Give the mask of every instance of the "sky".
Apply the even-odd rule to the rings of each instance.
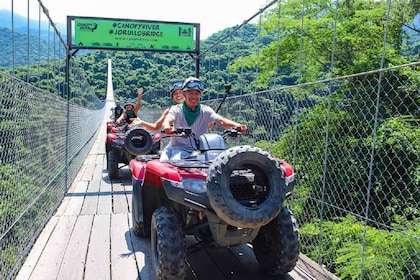
[[[40,0],[49,11],[50,16],[55,23],[67,23],[67,16],[83,16],[127,19],[153,21],[163,21],[193,23],[199,23],[200,27],[201,39],[205,39],[212,34],[232,26],[239,25],[254,15],[262,8],[272,1],[268,0],[155,0],[119,0],[115,1],[99,0]],[[11,3],[13,2],[15,12],[23,16],[27,16],[27,5],[28,1],[16,0],[0,0],[0,9],[4,9],[11,10]],[[30,17],[38,20],[38,0],[30,0]],[[251,23],[258,22],[259,17],[257,16]]]

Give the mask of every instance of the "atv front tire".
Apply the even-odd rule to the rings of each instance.
[[[107,154],[107,163],[108,175],[110,179],[118,179],[119,177],[118,161],[118,157],[117,152],[111,149]]]
[[[265,273],[277,276],[283,275],[291,271],[296,265],[299,255],[299,239],[296,221],[292,215],[286,207],[283,207],[280,213],[276,219],[261,228],[257,236],[252,243],[255,256]]]
[[[166,207],[160,207],[152,214],[151,231],[151,244],[152,264],[155,275],[155,279],[176,280],[181,280],[186,278],[186,249],[185,234],[181,226],[177,215],[174,210]]]
[[[256,147],[248,146],[238,146],[226,150],[215,158],[209,168],[209,174],[207,180],[208,195],[210,204],[218,216],[228,224],[238,227],[245,228],[257,228],[265,225],[275,218],[279,213],[283,206],[285,183],[285,179],[283,173],[278,167],[278,163],[266,152]]]

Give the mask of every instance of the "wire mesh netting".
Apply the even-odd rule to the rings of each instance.
[[[38,233],[49,219],[61,202],[69,186],[77,174],[91,146],[93,137],[103,118],[102,109],[98,108],[94,110],[71,104],[65,99],[52,93],[38,89],[3,72],[0,72],[0,163],[0,234],[1,278],[7,278],[8,273],[14,270],[23,259]]]
[[[82,165],[91,146],[96,132],[103,119],[104,103],[95,95],[75,62],[71,58],[68,63],[68,83],[66,77],[66,47],[61,37],[45,14],[39,13],[39,21],[48,22],[47,33],[38,31],[38,37],[24,35],[14,30],[9,39],[5,53],[14,54],[2,58],[2,65],[11,66],[0,71],[0,279],[12,279],[18,271],[40,232],[55,212]],[[37,2],[32,2],[31,14],[41,8]],[[19,46],[21,36],[26,37],[27,46]],[[28,33],[36,28],[28,22],[26,26]],[[19,24],[15,23],[15,28],[21,30]],[[67,85],[72,89],[69,93]],[[38,30],[42,26],[37,25]]]
[[[418,279],[420,275],[420,231],[419,227],[420,195],[419,183],[420,173],[420,81],[418,75],[400,75],[419,67],[420,63],[397,67],[392,69],[344,77],[327,81],[281,88],[228,98],[222,107],[221,114],[248,125],[250,133],[230,145],[253,144],[269,151],[275,156],[285,160],[294,166],[297,183],[293,195],[286,203],[296,216],[300,226],[301,249],[304,254],[324,265],[337,275],[363,275],[363,279]],[[214,109],[218,105],[216,101],[208,102]]]

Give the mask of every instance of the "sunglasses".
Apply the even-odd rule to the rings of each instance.
[[[204,90],[204,86],[202,82],[200,81],[188,81],[190,82],[186,82],[183,86],[183,91],[185,91],[189,89],[200,89],[198,90],[202,91]]]
[[[179,81],[175,82],[171,84],[170,84],[169,88],[170,92],[174,91],[174,90],[179,88],[181,89],[183,85],[183,81]]]

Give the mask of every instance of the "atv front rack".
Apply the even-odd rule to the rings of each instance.
[[[199,161],[191,159],[192,160],[184,159],[182,160],[172,160],[168,161],[168,163],[181,168],[207,168],[209,167],[211,162]]]

